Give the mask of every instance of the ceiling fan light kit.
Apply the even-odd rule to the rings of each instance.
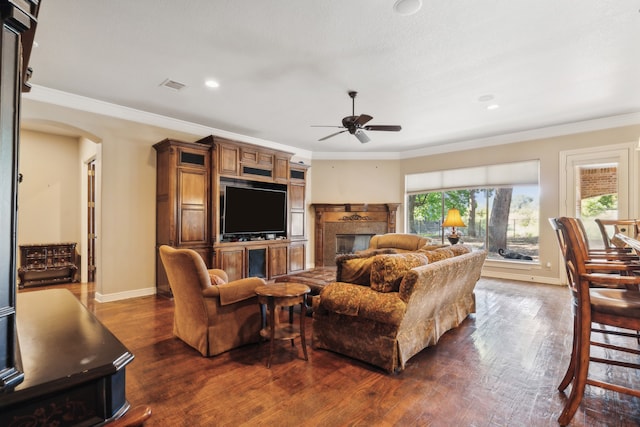
[[[376,131],[391,131],[396,132],[401,130],[401,125],[366,125],[373,117],[366,114],[355,116],[355,98],[358,92],[350,91],[348,93],[352,100],[352,115],[344,117],[342,120],[342,126],[319,126],[322,127],[334,127],[343,128],[344,130],[336,132],[319,139],[320,142],[342,133],[347,132],[353,135],[362,143],[366,143],[370,141],[370,139],[363,130]]]

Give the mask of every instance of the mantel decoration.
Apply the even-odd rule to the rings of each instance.
[[[355,214],[351,215],[346,215],[341,218],[342,221],[371,221],[372,219],[371,217],[367,216],[362,216],[358,214]]]
[[[466,227],[461,217],[458,209],[449,209],[446,217],[442,224],[442,227],[452,227],[452,232],[446,236],[447,238],[452,245],[459,243],[460,235],[456,232],[456,227]]]

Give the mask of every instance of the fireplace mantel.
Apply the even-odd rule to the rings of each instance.
[[[380,234],[396,232],[396,215],[399,203],[368,204],[364,203],[344,203],[342,204],[312,204],[315,211],[315,237],[314,254],[316,267],[329,266],[334,266],[336,251],[336,234]]]

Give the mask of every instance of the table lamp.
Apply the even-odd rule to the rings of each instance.
[[[446,237],[452,245],[457,244],[460,238],[456,231],[456,227],[466,227],[461,217],[458,209],[449,209],[446,217],[442,224],[443,227],[452,227],[452,232]]]

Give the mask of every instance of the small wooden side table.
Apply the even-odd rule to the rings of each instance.
[[[260,306],[262,318],[262,328],[260,332],[261,337],[270,340],[269,357],[266,367],[270,368],[275,340],[291,340],[292,347],[294,344],[294,338],[300,336],[305,361],[308,359],[305,336],[305,320],[307,308],[306,303],[306,294],[310,293],[310,288],[305,284],[285,282],[260,286],[255,289]],[[289,307],[289,324],[280,324],[276,323],[276,307]],[[293,324],[293,307],[299,303],[301,309],[300,318],[300,323],[299,327]],[[268,308],[269,320],[267,323],[266,314]]]

